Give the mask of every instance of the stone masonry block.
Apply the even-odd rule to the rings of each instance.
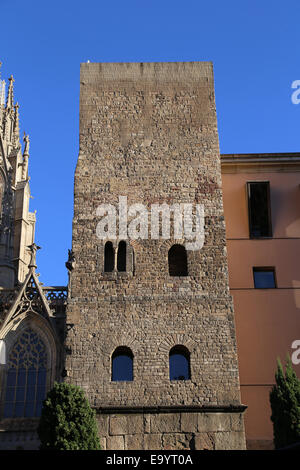
[[[228,413],[198,413],[198,428],[199,432],[211,432],[230,431],[231,427],[230,416]]]
[[[155,414],[151,415],[151,433],[155,433],[162,432],[160,433],[180,432],[180,413],[164,413],[160,414]]]
[[[107,437],[106,446],[106,450],[125,450],[124,437],[125,436],[109,436]]]
[[[145,434],[144,437],[144,450],[161,450],[162,448],[162,434]]]
[[[245,448],[245,437],[243,432],[217,432],[214,437],[215,439],[215,449],[218,450],[244,450]]]
[[[198,413],[181,413],[181,431],[186,432],[197,432],[198,430]]]

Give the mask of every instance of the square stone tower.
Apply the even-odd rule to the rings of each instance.
[[[80,88],[80,149],[75,175],[73,233],[67,314],[66,374],[67,380],[82,387],[97,413],[103,449],[245,449],[243,418],[244,407],[240,402],[240,395],[233,306],[229,291],[224,216],[223,211],[219,149],[212,64],[207,62],[183,63],[86,63],[81,65]]]

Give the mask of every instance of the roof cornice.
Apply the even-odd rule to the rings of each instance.
[[[249,172],[278,171],[286,172],[295,171],[300,171],[300,152],[295,152],[293,153],[268,153],[246,154],[221,154],[221,165],[223,173]]]

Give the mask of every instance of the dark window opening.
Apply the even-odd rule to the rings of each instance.
[[[272,237],[271,211],[270,204],[270,189],[269,182],[250,182],[247,184],[248,188],[248,197],[249,219],[249,229],[251,238]]]
[[[107,272],[112,272],[114,269],[114,250],[112,242],[107,241],[105,245],[104,256],[104,271]]]
[[[112,356],[112,381],[133,381],[133,356],[132,352],[129,348],[125,347],[118,347],[114,352]]]
[[[190,354],[187,348],[183,346],[176,346],[171,349],[169,356],[169,366],[170,380],[188,380],[191,378],[190,369]]]
[[[117,261],[117,270],[120,272],[126,272],[126,247],[126,242],[121,240],[118,246]]]
[[[173,245],[170,249],[168,253],[169,275],[172,276],[186,276],[188,275],[187,262],[187,255],[185,247],[181,245]]]
[[[255,288],[260,288],[264,289],[269,288],[276,288],[275,272],[275,268],[259,267],[254,267],[253,269],[254,285]]]
[[[9,355],[4,401],[4,418],[40,417],[42,404],[46,394],[47,370],[47,355],[45,346],[39,335],[28,327],[19,337],[15,343]]]

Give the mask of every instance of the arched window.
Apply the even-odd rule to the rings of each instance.
[[[114,269],[114,248],[112,242],[108,241],[107,243],[106,241],[104,252],[104,271],[107,272],[112,272]]]
[[[39,335],[30,328],[26,328],[16,341],[8,356],[8,368],[6,378],[6,384],[4,402],[4,418],[11,417],[38,417],[41,413],[42,403],[45,398],[46,392],[47,366],[47,355],[45,346]]]
[[[120,272],[126,272],[126,242],[124,241],[120,241],[118,246],[117,259],[117,270]]]
[[[190,371],[190,354],[187,348],[183,346],[179,345],[172,348],[169,354],[169,366],[170,380],[188,380],[191,378]]]
[[[128,348],[123,346],[117,348],[114,352],[112,356],[112,381],[133,381],[133,356],[132,351]]]
[[[187,264],[187,255],[185,247],[181,245],[173,245],[170,249],[168,253],[169,275],[172,276],[186,276],[188,275]]]

